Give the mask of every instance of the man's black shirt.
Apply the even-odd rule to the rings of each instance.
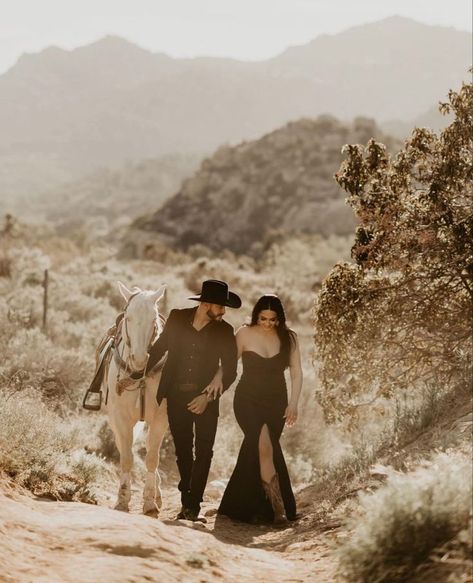
[[[223,371],[222,385],[224,391],[232,384],[236,377],[237,371],[237,350],[233,327],[224,321],[211,321],[198,332],[192,325],[197,308],[190,309],[172,310],[162,332],[150,350],[150,356],[147,367],[147,371],[151,370],[167,351],[167,359],[163,369],[157,395],[158,402],[169,395],[181,383],[196,383],[201,391],[209,384],[221,363]]]

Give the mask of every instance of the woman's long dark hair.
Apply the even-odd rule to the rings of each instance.
[[[270,310],[276,313],[278,321],[278,324],[275,328],[279,338],[281,347],[280,349],[282,354],[284,363],[287,368],[289,364],[291,349],[295,347],[295,333],[288,328],[286,322],[286,317],[283,305],[279,297],[273,294],[265,294],[259,298],[254,307],[252,313],[250,326],[257,325],[259,315],[262,310]]]

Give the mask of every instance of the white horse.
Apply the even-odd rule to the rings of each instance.
[[[147,377],[141,381],[134,381],[130,377],[130,373],[143,371],[147,365],[149,347],[160,333],[162,328],[157,305],[165,291],[165,285],[156,291],[143,291],[136,287],[131,290],[118,281],[119,290],[127,303],[114,350],[116,354],[112,355],[105,381],[108,397],[106,406],[110,423],[120,455],[120,484],[115,509],[128,512],[131,495],[131,473],[133,462],[132,448],[134,427],[140,418],[148,424],[145,464],[147,469],[143,495],[143,514],[158,517],[162,502],[158,469],[160,448],[168,425],[166,405],[165,399],[159,407],[156,400],[156,394],[161,372]]]

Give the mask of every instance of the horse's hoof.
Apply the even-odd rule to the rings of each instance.
[[[116,504],[114,508],[115,510],[123,512],[129,512],[129,509],[127,505],[117,504]]]

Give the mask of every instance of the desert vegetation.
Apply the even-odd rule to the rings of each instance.
[[[351,482],[382,457],[397,450],[397,465],[409,470],[408,456],[401,454],[414,436],[439,423],[448,406],[465,400],[471,404],[472,353],[471,330],[473,288],[472,131],[473,88],[471,84],[449,94],[449,102],[441,105],[442,110],[453,115],[452,121],[438,136],[427,129],[416,129],[403,148],[391,159],[384,146],[371,139],[366,146],[346,146],[347,157],[335,178],[349,194],[348,201],[360,219],[352,249],[353,262],[338,263],[324,281],[315,310],[317,353],[321,363],[319,400],[328,419],[336,419],[356,434],[378,414],[378,438],[342,463]],[[442,567],[448,571],[448,551],[443,556],[445,563],[435,575],[431,562],[438,563],[438,548],[451,544],[460,555],[450,563],[466,573],[470,567],[468,543],[471,526],[471,461],[467,455],[448,452],[431,459],[428,466],[403,475],[392,475],[385,486],[371,496],[362,497],[363,516],[357,516],[352,538],[341,547],[341,573],[348,581],[402,581],[426,571],[443,581]]]
[[[337,181],[349,192],[348,200],[360,221],[352,250],[353,263],[339,264],[326,279],[317,308],[317,345],[323,362],[322,377],[324,388],[322,400],[327,415],[344,413],[362,403],[417,386],[437,385],[451,391],[457,383],[466,383],[471,373],[471,327],[473,288],[473,218],[471,212],[472,180],[471,141],[471,110],[473,101],[471,85],[464,85],[459,93],[451,92],[450,102],[442,108],[455,114],[453,121],[439,136],[424,128],[416,130],[400,152],[391,159],[383,145],[370,140],[367,146],[346,146],[347,158],[337,175]],[[351,391],[339,391],[346,382]]]
[[[338,577],[348,582],[446,581],[467,583],[471,564],[471,470],[466,415],[471,409],[471,313],[473,286],[473,242],[471,134],[472,85],[465,85],[442,107],[451,114],[451,123],[439,134],[418,128],[397,154],[394,140],[386,147],[372,122],[360,119],[350,128],[330,117],[299,121],[254,143],[219,150],[162,210],[164,216],[182,213],[182,205],[192,198],[195,212],[212,207],[225,213],[224,196],[239,192],[241,206],[260,208],[255,190],[247,193],[248,178],[243,170],[267,185],[279,185],[283,190],[268,188],[263,194],[276,196],[274,222],[254,229],[250,238],[239,241],[237,225],[227,226],[233,242],[217,252],[210,243],[214,223],[205,224],[205,235],[181,245],[148,238],[144,218],[129,231],[124,245],[108,232],[71,233],[53,221],[28,224],[9,216],[0,233],[0,449],[0,472],[12,482],[40,496],[99,503],[98,492],[114,482],[117,456],[104,415],[82,411],[81,399],[94,370],[94,345],[123,307],[115,281],[152,289],[166,283],[169,289],[161,310],[182,306],[205,278],[225,279],[243,296],[243,310],[227,312],[227,319],[237,328],[249,315],[252,304],[262,292],[277,292],[284,301],[290,325],[300,336],[305,376],[299,423],[283,435],[289,468],[303,508],[310,508],[310,517],[301,529],[317,537],[327,525],[336,525],[332,559],[338,562]],[[305,205],[317,173],[328,193],[324,203],[341,202],[344,188],[359,225],[347,222],[340,231],[272,232],[271,228],[291,219],[290,206],[309,221],[313,208]],[[228,479],[242,436],[233,418],[231,393],[224,395],[210,481]],[[171,439],[166,438],[160,470],[166,484],[175,486],[176,474]],[[353,139],[367,144],[348,145],[337,178],[340,189],[327,177],[342,160],[337,148]],[[275,176],[277,164],[270,155],[280,149],[286,177]],[[48,310],[44,313],[45,271],[48,275]],[[297,170],[299,150],[306,154],[304,171]],[[203,192],[214,192],[216,200],[200,198]],[[141,436],[134,449],[139,463]]]
[[[472,550],[471,541],[471,502],[472,496],[471,461],[467,453],[449,453],[436,454],[426,465],[406,474],[391,473],[385,486],[370,495],[361,495],[361,516],[352,519],[353,534],[339,549],[341,572],[348,581],[401,581],[412,575],[416,568],[430,558],[431,564],[419,569],[418,576],[429,573],[433,580],[440,581],[450,569],[454,574],[451,580],[461,581],[462,570],[467,573]]]

